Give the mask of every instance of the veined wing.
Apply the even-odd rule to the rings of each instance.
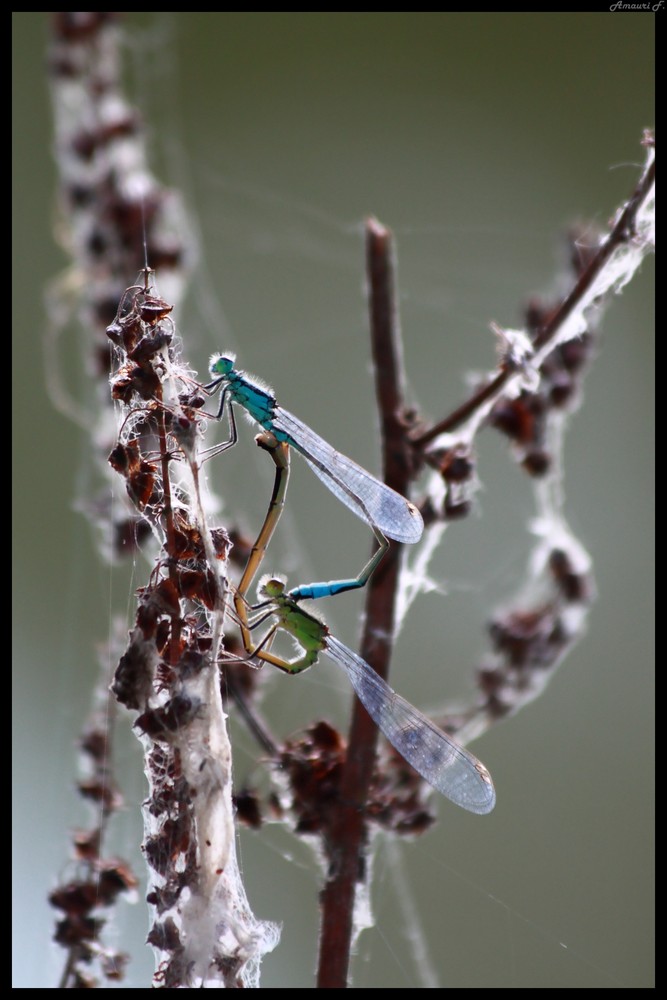
[[[381,482],[356,463],[336,450],[306,425],[280,406],[275,405],[272,423],[274,427],[288,435],[291,443],[304,457],[315,473],[328,488],[353,512],[368,523],[375,526],[386,536],[401,542],[414,543],[420,539],[423,529],[423,520],[417,508],[405,498]]]
[[[365,661],[330,634],[326,639],[326,651],[335,662],[345,670],[361,702],[386,738],[415,770],[431,785],[454,803],[469,811],[479,814],[489,813],[495,806],[495,791],[491,777],[484,765],[391,688]]]

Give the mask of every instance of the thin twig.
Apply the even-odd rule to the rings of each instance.
[[[576,310],[615,251],[621,246],[630,242],[635,235],[637,213],[650,193],[655,181],[655,160],[651,160],[630,198],[616,220],[609,234],[591,258],[575,284],[559,305],[535,333],[533,341],[534,352],[541,352],[556,339],[570,315]],[[456,429],[489,401],[498,397],[516,371],[511,365],[501,364],[500,370],[488,383],[478,388],[472,396],[446,417],[428,429],[414,436],[411,441],[415,448],[422,448],[440,435]],[[653,144],[648,136],[645,140],[646,145]]]

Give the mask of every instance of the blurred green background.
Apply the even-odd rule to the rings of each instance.
[[[552,290],[560,268],[560,234],[575,219],[605,222],[637,182],[642,128],[653,125],[654,17],[651,12],[579,14],[201,12],[129,15],[128,81],[149,124],[154,167],[164,182],[183,189],[199,239],[200,269],[180,324],[186,356],[203,377],[210,352],[232,347],[244,367],[272,382],[280,401],[343,451],[377,472],[377,446],[365,315],[362,222],[371,213],[396,232],[402,322],[410,396],[431,419],[443,415],[465,396],[467,374],[493,366],[495,346],[487,324],[517,325],[527,295]],[[438,827],[414,843],[378,844],[370,905],[376,922],[360,939],[353,969],[354,987],[649,988],[653,987],[653,265],[651,260],[604,319],[600,352],[564,448],[569,523],[593,556],[598,592],[587,632],[538,702],[473,745],[494,776],[499,805],[484,819],[441,802]],[[54,918],[45,895],[68,868],[68,830],[87,819],[74,791],[77,737],[97,679],[97,647],[107,639],[113,614],[128,616],[147,567],[112,572],[98,560],[87,522],[75,509],[90,477],[86,437],[53,408],[46,392],[42,358],[43,290],[68,263],[53,238],[55,172],[51,157],[52,127],[45,73],[46,13],[13,12],[14,483],[14,987],[54,987],[63,958],[50,943]],[[508,459],[504,441],[488,430],[480,438],[481,491],[476,515],[448,530],[430,570],[442,589],[415,604],[399,640],[391,681],[409,700],[430,711],[471,694],[474,667],[486,650],[484,623],[495,605],[514,596],[532,542],[524,528],[533,511],[530,486]],[[283,943],[263,964],[262,987],[313,988],[320,872],[308,849],[280,829],[240,835],[240,855],[255,915],[283,923]],[[287,570],[292,581],[347,575],[369,548],[369,532],[324,490],[303,463],[295,460],[289,510],[267,568]],[[344,725],[348,694],[324,664],[297,682],[278,676],[263,707],[282,736],[322,714]],[[239,446],[206,470],[229,504],[222,516],[254,530],[261,520],[272,477],[243,425]],[[124,724],[117,748],[127,806],[115,825],[113,847],[145,874],[138,850],[145,785],[136,741]],[[149,987],[152,966],[142,888],[137,906],[121,905],[112,933],[134,957],[124,986]],[[361,602],[348,594],[324,610],[335,635],[355,646]],[[237,779],[252,777],[256,751],[238,730]],[[63,365],[76,370],[77,336],[63,339]],[[321,512],[322,533],[312,532],[313,508]]]

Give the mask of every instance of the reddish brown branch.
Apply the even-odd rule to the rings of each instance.
[[[352,939],[354,904],[358,883],[364,880],[365,853],[367,841],[367,820],[364,809],[374,768],[378,730],[359,701],[355,700],[341,791],[340,805],[329,833],[330,870],[322,895],[322,923],[317,988],[346,988]],[[381,420],[381,435],[385,481],[403,495],[409,495],[411,458],[405,430],[402,390],[403,381],[402,356],[394,293],[394,269],[391,233],[372,218],[366,225],[367,270],[369,278],[370,324],[378,403]],[[367,585],[366,619],[360,654],[382,677],[387,678],[393,641],[396,597],[400,566],[400,546],[394,543]]]

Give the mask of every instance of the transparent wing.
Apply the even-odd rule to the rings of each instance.
[[[340,453],[289,412],[276,404],[272,420],[273,427],[288,435],[292,444],[304,457],[315,473],[337,498],[362,519],[375,526],[386,536],[402,542],[413,543],[420,539],[423,529],[422,517],[416,507],[402,496],[381,482],[356,463]]]
[[[495,791],[491,777],[484,765],[391,688],[365,661],[332,636],[326,636],[326,651],[333,661],[345,670],[361,702],[386,738],[404,758],[427,782],[457,805],[473,813],[486,814],[495,807]]]

